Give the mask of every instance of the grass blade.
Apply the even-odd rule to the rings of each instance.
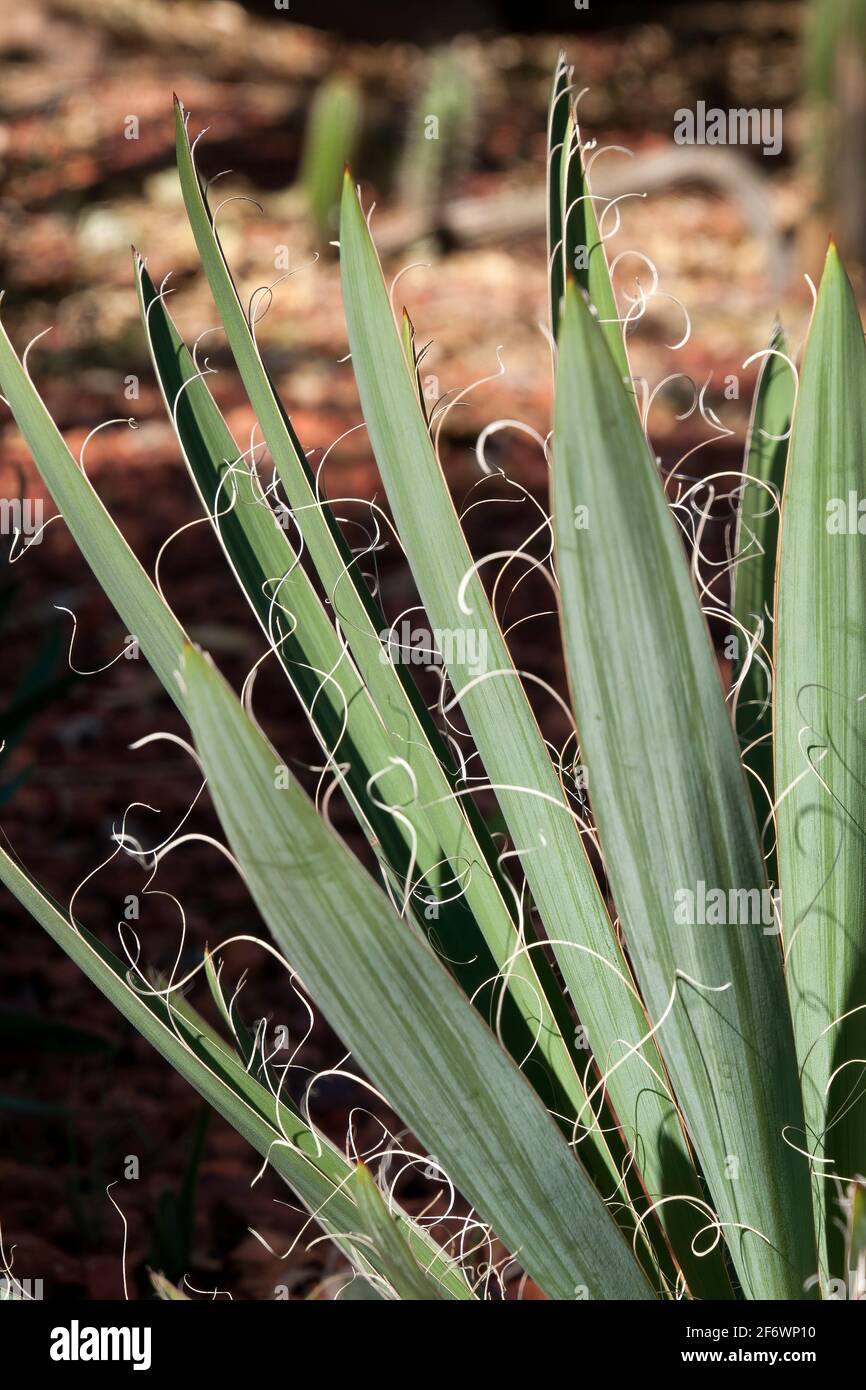
[[[592,803],[628,948],[707,1183],[722,1220],[760,1231],[761,1235],[728,1233],[738,1274],[749,1297],[800,1298],[815,1257],[805,1161],[784,1142],[785,1129],[801,1123],[801,1106],[778,940],[759,925],[701,926],[696,906],[701,888],[761,892],[765,881],[754,820],[711,646],[658,474],[635,412],[623,409],[619,373],[598,326],[577,288],[569,287],[560,339],[554,441],[555,526],[566,650]],[[682,893],[692,894],[693,926],[676,922]],[[575,507],[588,507],[589,526],[575,530]],[[735,1180],[733,1170],[748,1173],[748,1183]]]

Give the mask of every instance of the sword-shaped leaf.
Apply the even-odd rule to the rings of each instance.
[[[258,1151],[291,1187],[319,1223],[354,1262],[368,1265],[390,1280],[390,1267],[384,1247],[355,1247],[348,1235],[363,1229],[351,1191],[355,1170],[327,1138],[311,1127],[281,1093],[278,1099],[251,1077],[236,1054],[182,998],[149,991],[144,980],[132,985],[132,970],[87,930],[70,920],[4,850],[0,849],[0,879],[52,938],[153,1047]],[[472,1294],[454,1262],[398,1208],[395,1217],[407,1248],[450,1297],[469,1298]]]
[[[143,319],[157,377],[193,483],[238,582],[306,712],[332,770],[339,773],[343,787],[396,895],[402,892],[408,873],[413,875],[411,903],[418,921],[430,931],[469,996],[490,1007],[492,998],[483,986],[496,976],[496,965],[464,900],[452,883],[442,887],[442,851],[426,814],[416,807],[402,808],[406,798],[406,772],[395,764],[401,746],[390,736],[323,603],[267,499],[254,471],[240,458],[236,443],[141,261],[136,270]],[[533,1050],[533,1034],[511,1003],[504,1011],[503,1029],[516,1055],[522,1058]],[[388,808],[392,803],[401,809],[397,816]],[[440,903],[435,889],[443,891],[445,900]]]
[[[607,1090],[629,1146],[634,1148],[650,1196],[664,1192],[666,1171],[677,1170],[678,1191],[698,1192],[693,1171],[653,1040],[638,1047],[648,1027],[564,793],[464,537],[417,400],[373,243],[357,195],[346,175],[341,218],[341,259],[344,301],[354,368],[367,428],[397,528],[430,624],[434,631],[463,634],[465,642],[453,642],[447,671],[492,785],[565,980],[601,1071],[610,1071]],[[718,1291],[713,1261],[694,1262],[681,1238],[690,1279],[706,1279]],[[674,1206],[660,1208],[663,1224],[689,1225],[689,1212]],[[485,660],[481,674],[467,658],[472,634]]]
[[[220,821],[261,915],[312,996],[367,1074],[538,1283],[551,1297],[570,1300],[581,1285],[594,1297],[652,1298],[648,1283],[583,1168],[544,1106],[420,935],[399,920],[385,896],[292,780],[274,778],[279,758],[208,660],[189,648],[183,663],[194,737]]]
[[[171,697],[182,710],[182,698],[175,679],[186,634],[155,588],[66,445],[0,324],[0,386],[42,477],[89,567]]]
[[[816,1206],[822,1273],[842,1276],[843,1238],[837,1222],[839,1190],[832,1178],[848,1181],[866,1172],[866,834],[866,504],[866,352],[857,304],[835,248],[830,246],[803,361],[783,498],[776,636],[776,783],[779,864],[789,993],[802,1075],[806,1128],[791,1137],[814,1157]]]
[[[754,817],[709,638],[657,470],[635,412],[623,408],[619,373],[598,325],[576,287],[568,288],[559,347],[554,444],[554,510],[564,638],[592,805],[628,950],[706,1181],[725,1229],[740,1279],[749,1297],[799,1298],[816,1260],[805,1161],[785,1140],[801,1122],[802,1111],[778,939],[761,919],[762,892],[766,886]],[[704,893],[725,904],[720,924],[700,920]]]
[[[630,368],[604,243],[599,224],[603,219],[606,200],[593,195],[586,166],[579,126],[571,95],[572,70],[566,67],[563,71],[561,58],[554,81],[549,118],[549,252],[551,268],[551,320],[554,339],[558,338],[564,286],[570,278],[584,290],[595,309],[623,381],[631,392]],[[551,185],[554,177],[558,179],[558,190]],[[597,203],[602,207],[601,219],[597,213]],[[554,269],[558,251],[559,265]]]
[[[776,328],[761,366],[755,389],[745,455],[744,478],[737,518],[732,577],[732,611],[735,623],[732,635],[737,647],[731,670],[736,689],[736,726],[760,828],[767,821],[773,802],[772,691],[771,659],[779,517],[795,394],[795,377],[785,357],[786,343],[780,328]],[[769,878],[775,883],[775,853],[771,846],[766,852]]]
[[[571,101],[571,69],[566,61],[564,53],[560,52],[555,70],[548,111],[547,148],[547,240],[550,325],[554,343],[558,334],[560,309],[565,286],[563,239],[563,170],[565,162],[566,140],[570,125]]]
[[[266,370],[218,240],[193,162],[182,109],[176,104],[176,143],[179,175],[187,213],[208,281],[248,397],[256,412],[261,430],[293,510],[293,515],[338,620],[356,666],[403,763],[390,780],[398,785],[393,799],[401,814],[419,826],[422,854],[432,835],[437,900],[462,897],[481,931],[499,971],[507,974],[510,992],[535,1042],[528,1069],[539,1072],[539,1085],[548,1100],[572,1117],[583,1103],[584,1095],[567,1042],[570,1020],[553,977],[538,954],[521,956],[516,914],[497,865],[496,850],[474,806],[460,794],[452,758],[405,668],[393,665],[381,636],[387,627],[329,507],[323,500],[303,451]],[[387,802],[385,783],[378,783],[375,795]],[[208,411],[200,391],[193,398],[200,409]],[[609,1167],[610,1160],[601,1147],[599,1162]],[[401,350],[401,371],[409,371]],[[428,857],[420,869],[427,874]]]
[[[389,1270],[388,1281],[397,1297],[402,1300],[416,1301],[437,1300],[446,1296],[441,1285],[421,1268],[412,1254],[405,1236],[366,1165],[359,1163],[352,1178],[351,1191],[358,1207],[359,1224],[373,1250],[379,1253],[379,1264]]]

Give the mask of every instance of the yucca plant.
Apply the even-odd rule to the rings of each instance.
[[[817,297],[791,425],[793,365],[775,340],[759,380],[741,494],[728,625],[741,642],[730,689],[723,687],[703,609],[719,610],[690,561],[638,411],[596,209],[585,174],[568,70],[561,60],[552,84],[548,152],[550,307],[556,383],[551,455],[555,587],[589,802],[542,735],[450,498],[418,379],[412,324],[395,321],[367,222],[348,174],[341,194],[340,257],[349,343],[364,419],[399,537],[451,685],[432,714],[418,691],[271,381],[220,246],[177,106],[177,165],[190,224],[231,350],[275,470],[273,486],[235,443],[140,257],[134,269],[152,360],[189,474],[272,653],[308,714],[328,771],[348,799],[380,867],[377,882],[319,813],[238,697],[187,636],[106,512],[58,432],[5,334],[0,337],[1,387],[45,481],[91,569],[183,716],[235,863],[286,962],[414,1139],[387,1137],[359,1163],[320,1133],[223,989],[219,949],[202,962],[224,1026],[219,1034],[194,1011],[175,980],[153,982],[127,933],[121,960],[2,853],[3,881],[117,1007],[275,1169],[372,1288],[385,1298],[493,1298],[521,1270],[551,1299],[797,1299],[837,1293],[863,1264],[865,991],[863,834],[866,773],[861,704],[866,682],[866,565],[855,497],[863,486],[866,355],[855,299],[832,246]],[[397,1175],[422,1163],[465,1203],[412,1219],[397,1202]],[[459,705],[484,778],[471,774],[442,717]],[[508,850],[495,843],[472,792],[494,794],[508,833]],[[778,866],[782,917],[752,911],[769,893],[767,862]],[[854,506],[854,529],[829,526],[835,498]],[[489,561],[520,559],[493,544]]]

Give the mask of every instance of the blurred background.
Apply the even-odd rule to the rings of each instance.
[[[666,467],[706,440],[700,468],[739,468],[755,369],[742,363],[766,345],[778,314],[794,347],[801,341],[831,227],[861,292],[866,251],[866,4],[859,0],[674,3],[442,0],[438,4],[200,0],[0,0],[0,270],[5,324],[18,348],[49,327],[30,355],[30,369],[74,454],[100,422],[126,417],[87,442],[87,474],[148,567],[166,538],[198,514],[151,372],[132,287],[130,244],[140,248],[157,283],[171,271],[171,312],[189,341],[215,327],[216,315],[197,262],[174,171],[172,90],[190,111],[200,171],[219,180],[220,235],[244,297],[290,268],[258,326],[258,340],[307,450],[323,450],[359,420],[341,307],[333,209],[344,159],[351,159],[389,275],[411,266],[399,283],[422,343],[431,343],[423,369],[431,399],[496,373],[498,346],[506,368],[448,416],[442,456],[455,498],[464,502],[480,480],[474,441],[486,422],[510,416],[546,433],[550,406],[544,219],[546,98],[559,49],[574,63],[584,135],[607,147],[593,170],[596,191],[623,198],[621,227],[608,245],[627,293],[658,270],[660,291],[629,342],[634,373],[652,387],[679,372],[694,380],[730,434],[716,437],[697,411],[682,379],[661,390],[650,413],[652,443]],[[285,1260],[272,1255],[251,1228],[282,1254],[302,1224],[271,1176],[250,1188],[259,1161],[117,1017],[45,936],[3,898],[0,1003],[0,1227],[18,1276],[44,1279],[45,1297],[120,1297],[122,1228],[107,1183],[129,1222],[128,1269],[133,1296],[148,1296],[147,1267],[243,1298],[326,1297],[339,1264],[327,1246],[299,1242]],[[121,660],[97,676],[72,673],[67,660],[72,610],[79,621],[71,665],[87,673],[113,662],[126,636],[59,523],[18,563],[8,563],[9,536],[0,536],[1,826],[19,855],[61,902],[110,853],[109,836],[130,801],[149,803],[128,825],[150,843],[183,812],[197,789],[191,767],[161,744],[135,755],[127,745],[158,727],[181,732],[174,713],[144,664]],[[160,569],[167,596],[188,628],[238,683],[262,649],[209,530],[199,525],[171,544]],[[184,963],[198,961],[204,943],[260,927],[241,887],[222,860],[198,846],[167,861],[161,881],[188,909]],[[674,112],[707,105],[781,109],[782,151],[674,145]],[[248,970],[247,1016],[286,1024],[295,1044],[306,1030],[305,1008],[254,946],[232,951],[230,977]],[[141,875],[128,861],[97,873],[79,899],[79,917],[108,942]],[[317,754],[284,685],[264,671],[256,706],[300,776]],[[363,432],[353,433],[329,457],[329,494],[370,499],[380,490]],[[546,465],[527,435],[503,432],[490,441],[487,458],[546,505]],[[243,449],[253,421],[218,331],[206,338],[214,392]],[[25,449],[5,410],[0,419],[2,496],[43,496]],[[555,618],[516,629],[517,664],[560,684]],[[341,1142],[356,1090],[334,1078],[316,1090],[314,1116]],[[510,497],[468,532],[517,545],[531,523]],[[158,914],[140,926],[148,959],[168,969],[178,952],[178,920]],[[381,556],[380,584],[389,616],[414,601],[398,557]],[[340,1046],[319,1019],[300,1060],[314,1070],[340,1060]],[[538,709],[554,742],[566,736],[555,705]],[[430,1199],[420,1180],[402,1196],[410,1208]],[[376,1141],[376,1119],[360,1119],[360,1143]],[[348,814],[334,802],[334,820],[352,836]],[[140,1177],[123,1178],[128,1156],[139,1158]],[[197,828],[215,829],[205,809]]]

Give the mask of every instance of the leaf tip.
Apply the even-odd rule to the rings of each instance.
[[[563,309],[573,315],[577,307],[581,302],[585,303],[585,297],[573,274],[569,273],[566,276],[563,295]]]
[[[183,643],[181,657],[184,670],[195,664],[205,662],[212,664],[209,654],[205,653],[200,646],[187,638]]]

